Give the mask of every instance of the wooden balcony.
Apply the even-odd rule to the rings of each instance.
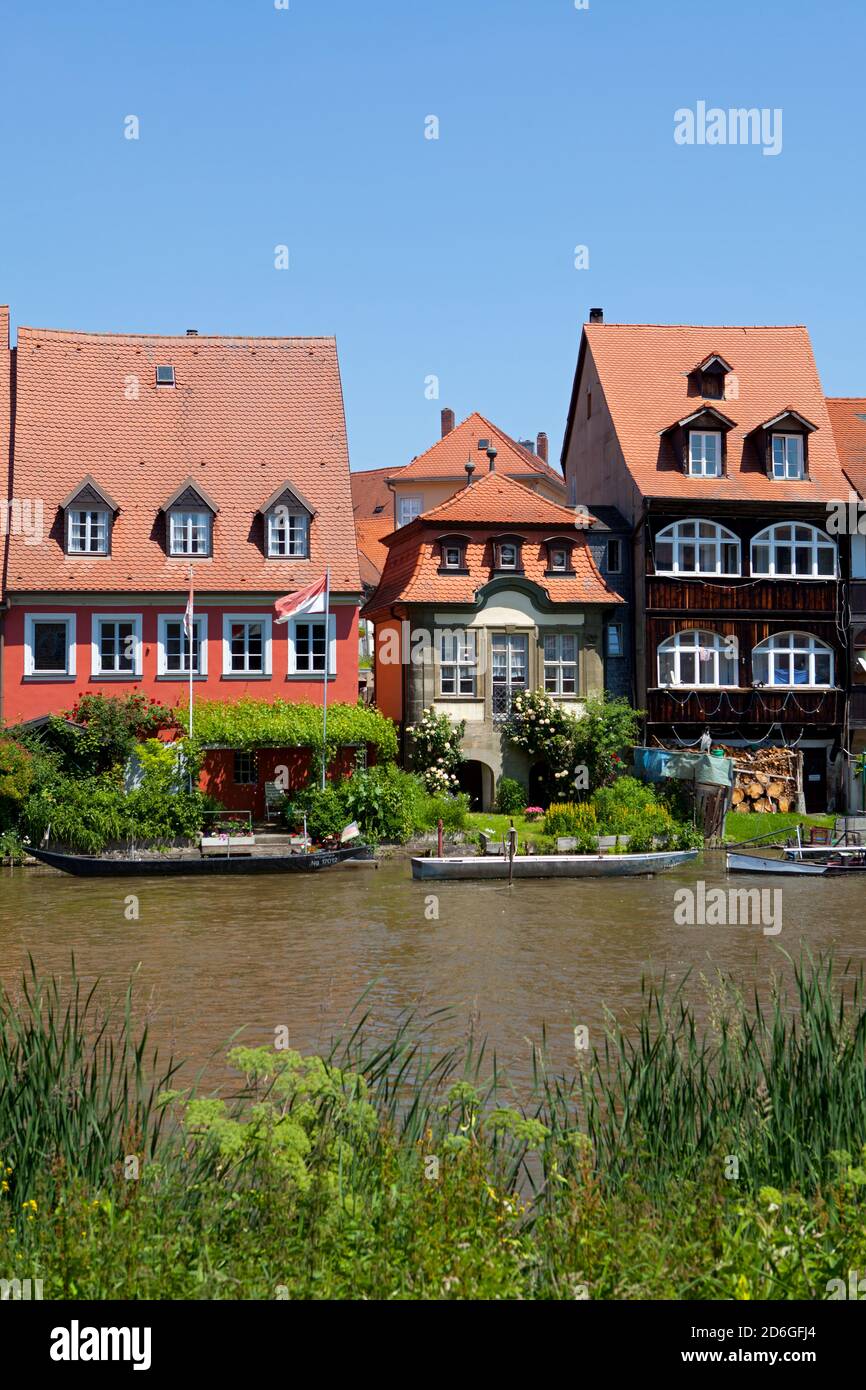
[[[799,725],[806,724],[833,725],[842,723],[845,704],[845,692],[837,689],[827,690],[714,689],[689,691],[654,688],[647,691],[647,717],[649,723],[682,724],[737,723]],[[864,699],[864,720],[866,724],[866,699]]]
[[[742,617],[752,614],[770,617],[796,614],[834,616],[838,601],[836,581],[812,580],[688,580],[648,576],[646,582],[647,612],[716,613]],[[863,584],[864,607],[860,611],[866,612],[866,583]]]

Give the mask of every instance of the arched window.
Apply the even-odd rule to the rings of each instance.
[[[834,652],[828,645],[812,634],[804,632],[784,632],[772,636],[754,648],[752,654],[752,680],[770,686],[830,687],[834,681]]]
[[[660,531],[656,537],[654,550],[656,574],[716,576],[739,576],[741,572],[741,553],[739,540],[733,533],[715,522],[697,519],[675,522]]]
[[[658,685],[693,688],[710,687],[736,687],[738,683],[737,639],[712,631],[691,630],[676,633],[658,646]]]
[[[835,577],[837,573],[837,551],[835,542],[821,530],[811,525],[787,523],[768,527],[753,538],[751,549],[751,568],[753,576],[770,577],[790,576],[797,577]]]

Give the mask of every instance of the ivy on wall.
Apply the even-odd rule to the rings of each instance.
[[[232,704],[208,700],[194,706],[194,743],[198,748],[217,747],[251,751],[262,748],[304,748],[320,754],[322,749],[322,710],[318,706],[288,702],[278,698],[271,702],[244,698]],[[394,761],[399,747],[394,723],[375,710],[364,706],[337,703],[328,707],[327,716],[327,751],[329,759],[335,756],[340,748],[356,745],[371,745],[375,750],[380,763]]]

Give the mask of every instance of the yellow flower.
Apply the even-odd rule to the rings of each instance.
[[[734,1299],[742,1301],[752,1299],[749,1282],[745,1275],[741,1274],[738,1278],[735,1286]]]
[[[0,1184],[0,1192],[7,1192],[10,1190],[10,1186],[8,1182],[4,1179]]]

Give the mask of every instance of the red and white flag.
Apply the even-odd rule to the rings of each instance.
[[[275,608],[277,616],[275,620],[276,624],[284,623],[294,616],[305,614],[318,614],[326,612],[326,598],[328,586],[327,574],[321,580],[301,591],[284,596],[276,601]]]
[[[188,599],[184,615],[183,622],[184,631],[187,638],[191,638],[193,632],[194,612],[194,599],[192,578],[190,578],[190,586]]]

